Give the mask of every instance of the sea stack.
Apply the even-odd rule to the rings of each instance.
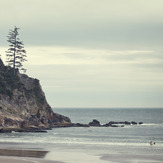
[[[15,76],[13,73],[13,68],[4,65],[1,59],[0,60],[0,132],[23,131],[37,131],[51,128],[52,127],[57,127],[68,126],[72,123],[71,122],[69,118],[59,114],[53,112],[53,111],[49,104],[47,103],[44,92],[43,92],[38,79],[31,78],[24,74],[21,74],[17,69]]]

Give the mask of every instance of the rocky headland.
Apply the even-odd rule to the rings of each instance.
[[[32,78],[31,78],[24,74],[19,73],[17,69],[15,76],[13,73],[13,68],[4,65],[1,59],[0,60],[0,132],[23,131],[27,132],[29,131],[40,132],[53,127],[57,127],[68,126],[71,124],[71,120],[67,117],[53,112],[52,108],[49,105],[46,100],[45,95],[40,85],[39,80]]]

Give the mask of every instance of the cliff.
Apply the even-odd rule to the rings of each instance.
[[[24,74],[20,74],[18,70],[16,71],[16,75],[13,74],[13,70],[11,67],[5,66],[1,60],[0,58],[0,132],[15,131],[38,131],[42,129],[47,129],[53,127],[67,126],[71,124],[71,122],[69,118],[58,114],[53,112],[52,108],[49,105],[46,100],[45,95],[40,85],[39,80],[31,78]]]

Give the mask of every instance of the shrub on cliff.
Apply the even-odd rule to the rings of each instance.
[[[0,60],[0,94],[6,95],[10,97],[12,96],[13,92],[13,90],[19,86],[20,82],[18,75],[14,75],[13,70],[14,72],[13,68],[6,66],[5,67],[1,59]],[[17,73],[17,70],[16,71]]]

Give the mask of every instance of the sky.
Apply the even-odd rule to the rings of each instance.
[[[132,108],[141,107],[163,107],[163,0],[45,0],[0,0],[0,54],[5,63],[5,52],[8,48],[7,36],[10,30],[15,26],[20,27],[19,34],[19,38],[23,41],[27,56],[28,61],[24,64],[24,68],[27,68],[27,74],[31,77],[39,79],[43,90],[44,91],[48,102],[51,106],[56,108],[60,107],[69,108],[90,107],[94,108],[103,107],[109,108],[124,107]]]

